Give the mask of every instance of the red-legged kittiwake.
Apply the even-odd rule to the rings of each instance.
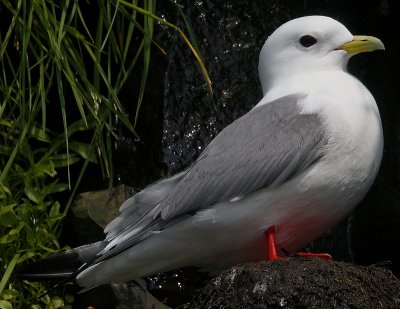
[[[329,230],[349,213],[364,197],[375,179],[381,162],[383,143],[380,115],[374,97],[359,80],[347,72],[347,61],[357,53],[384,49],[382,42],[376,38],[368,36],[353,36],[339,21],[323,16],[308,16],[289,21],[272,33],[260,52],[259,71],[264,97],[252,110],[229,125],[214,138],[195,162],[186,170],[170,178],[156,182],[126,201],[120,208],[120,215],[106,227],[104,241],[74,249],[51,258],[52,268],[46,269],[46,260],[29,266],[19,274],[28,278],[68,278],[75,281],[85,289],[111,282],[122,282],[185,266],[196,266],[206,269],[224,268],[241,262],[263,260],[267,254],[265,231],[275,228],[275,241],[278,255],[294,252]]]

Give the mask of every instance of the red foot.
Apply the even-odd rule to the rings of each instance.
[[[303,252],[299,252],[295,255],[297,256],[304,257],[315,257],[324,259],[329,260],[333,260],[332,256],[330,254],[326,253],[313,253]]]
[[[267,260],[270,261],[276,260],[281,258],[277,253],[275,235],[275,227],[271,225],[265,233],[266,234],[266,238],[268,251]],[[326,253],[314,253],[300,252],[296,254],[296,256],[305,257],[314,257],[321,258],[329,260],[333,260],[332,256]]]
[[[269,261],[276,260],[280,258],[277,254],[276,248],[275,237],[275,228],[276,227],[272,226],[268,228],[268,230],[264,233],[266,233],[266,237],[267,243],[268,253],[267,260]]]

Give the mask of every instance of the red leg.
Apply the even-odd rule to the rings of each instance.
[[[269,229],[265,232],[266,236],[266,237],[268,252],[267,260],[270,261],[276,260],[280,258],[277,253],[275,235],[275,226],[272,226],[268,228]],[[297,256],[304,257],[314,257],[321,258],[329,260],[333,260],[332,256],[326,253],[313,253],[303,252],[299,252],[295,255]]]
[[[275,237],[275,228],[276,227],[272,226],[268,228],[268,230],[264,233],[266,233],[266,237],[267,243],[268,253],[267,260],[269,261],[276,260],[280,258],[277,254],[276,248]]]

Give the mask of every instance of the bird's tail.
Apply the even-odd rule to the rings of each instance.
[[[71,250],[63,252],[51,257],[31,263],[17,271],[16,276],[18,278],[33,281],[60,281],[64,282],[74,280],[78,272],[82,270],[96,258],[97,254],[105,247],[106,242],[101,241],[99,242],[75,248]]]

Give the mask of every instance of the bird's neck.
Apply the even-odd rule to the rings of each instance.
[[[326,84],[330,85],[328,90],[333,93],[340,90],[339,88],[343,87],[343,83],[350,82],[356,79],[344,70],[326,70],[322,71],[308,72],[303,73],[293,74],[281,80],[279,79],[272,80],[263,86],[264,96],[258,105],[261,105],[272,101],[284,96],[298,93],[311,94],[325,93],[327,91]]]

